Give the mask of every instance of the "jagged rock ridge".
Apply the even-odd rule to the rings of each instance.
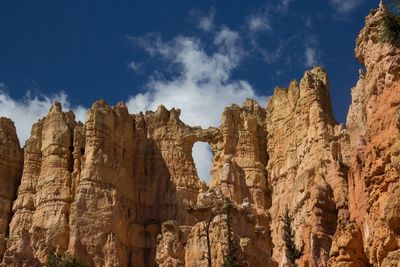
[[[213,266],[222,266],[227,249],[227,210],[229,206],[237,261],[240,266],[289,266],[282,237],[281,217],[286,206],[292,211],[296,245],[304,251],[297,263],[302,266],[396,266],[400,260],[400,189],[399,185],[400,155],[399,131],[400,125],[399,47],[379,41],[379,28],[388,11],[383,5],[369,15],[357,41],[356,57],[367,69],[360,72],[360,79],[354,89],[346,127],[337,123],[332,114],[328,75],[322,67],[316,67],[306,72],[300,82],[292,81],[287,88],[277,88],[264,109],[253,100],[246,100],[242,107],[235,105],[226,108],[222,115],[220,128],[204,128],[187,126],[179,118],[181,110],[160,107],[154,112],[130,114],[123,102],[111,108],[103,101],[96,101],[88,112],[85,124],[76,121],[73,112],[63,112],[60,104],[54,103],[47,116],[33,125],[31,136],[22,151],[18,141],[13,123],[6,118],[0,118],[0,197],[1,201],[0,234],[0,254],[3,266],[41,266],[46,263],[51,250],[66,251],[81,261],[93,266],[208,266],[207,228]],[[200,141],[209,143],[213,152],[212,181],[208,186],[198,178],[192,156],[193,144]]]

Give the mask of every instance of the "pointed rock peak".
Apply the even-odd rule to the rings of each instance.
[[[125,103],[121,101],[122,102],[116,103],[118,104],[113,107],[113,110],[120,115],[124,116],[128,116],[129,114],[128,108],[127,107]]]
[[[314,68],[305,72],[303,79],[304,80],[308,79],[309,77],[318,80],[322,81],[323,83],[326,87],[328,89],[329,84],[329,80],[327,72],[323,67],[319,66],[315,66]]]
[[[386,13],[390,12],[389,11],[387,5],[381,0],[380,1],[378,11]]]
[[[4,117],[0,117],[0,127],[4,125],[14,127],[15,129],[15,125],[14,123],[11,119]]]
[[[120,103],[119,101],[115,107],[118,109],[127,109],[127,107],[125,103],[126,102],[120,101]]]
[[[171,108],[170,114],[170,118],[177,121],[177,119],[178,121],[181,113],[181,110],[179,109],[177,109],[173,108],[172,110]]]
[[[160,105],[157,107],[156,114],[160,114],[168,112],[168,110],[164,105]]]
[[[274,95],[286,95],[288,91],[286,87],[276,86],[278,87],[275,87],[274,91]]]
[[[399,50],[397,45],[391,45],[391,37],[385,37],[385,27],[390,27],[392,17],[391,10],[386,6],[384,2],[381,2],[378,9],[371,10],[370,14],[366,18],[364,28],[360,32],[357,38],[355,52],[357,60],[369,70],[386,57],[398,54]],[[387,23],[390,23],[388,26]]]
[[[52,113],[60,113],[62,112],[62,108],[61,103],[60,103],[56,101],[57,102],[54,102],[50,108],[49,113],[49,114]]]
[[[255,109],[259,109],[260,107],[259,103],[256,100],[248,98],[244,101],[243,106],[243,108],[248,110],[253,111]]]
[[[312,73],[318,75],[327,75],[327,71],[321,66],[315,66],[309,71]]]
[[[169,120],[170,114],[170,113],[164,105],[159,105],[155,113],[157,118],[158,118],[163,122],[167,122]]]
[[[288,90],[289,91],[298,91],[299,89],[299,84],[297,80],[292,80],[289,85]]]
[[[98,100],[93,104],[91,109],[100,109],[104,108],[107,109],[111,109],[111,107],[104,101],[106,100],[101,99],[99,100]]]

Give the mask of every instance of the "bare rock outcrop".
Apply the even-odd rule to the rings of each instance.
[[[11,120],[4,118],[0,118],[0,204],[0,258],[3,257],[6,247],[6,239],[8,238],[9,228],[9,224],[11,220],[12,212],[12,204],[16,197],[16,192],[20,182],[23,164],[23,153],[18,140],[15,127]]]
[[[237,258],[241,266],[272,266],[273,262],[271,257],[272,249],[269,226],[270,219],[267,209],[270,204],[267,191],[266,172],[267,155],[265,150],[266,144],[265,110],[252,100],[246,100],[242,107],[235,105],[226,108],[222,116],[222,123],[214,142],[209,139],[214,156],[212,171],[212,179],[209,190],[200,192],[196,201],[188,204],[187,211],[198,221],[193,225],[181,225],[185,236],[179,244],[184,248],[185,256],[180,258],[178,262],[184,262],[185,266],[208,266],[208,256],[214,266],[222,266],[227,247],[227,214],[223,201],[227,200],[231,206],[232,218],[232,227],[237,250]],[[158,248],[163,252],[173,244],[177,244],[177,230],[174,239],[170,239],[171,233],[163,233],[159,238]],[[211,256],[209,256],[207,242],[207,231],[210,245]],[[179,265],[165,265],[166,261],[160,261],[160,266],[181,266]]]
[[[364,264],[358,263],[360,267],[370,264],[377,266],[393,266],[399,247],[398,227],[399,211],[398,213],[399,175],[398,158],[400,151],[398,120],[398,114],[400,106],[400,86],[399,82],[400,74],[400,48],[388,42],[383,42],[380,37],[385,17],[389,15],[388,10],[381,1],[380,7],[370,13],[366,19],[366,25],[359,35],[355,52],[357,58],[365,67],[365,71],[360,71],[360,78],[356,86],[352,91],[352,103],[349,111],[347,125],[351,141],[351,159],[349,163],[349,209],[351,216],[351,222],[355,222],[354,230],[357,234],[349,235],[348,231],[336,232],[337,246],[345,240],[352,244],[352,247],[364,252]],[[341,256],[337,252],[333,252],[333,257],[345,258],[352,251],[344,248]],[[355,257],[349,257],[348,262],[354,264],[358,262]],[[347,266],[342,263],[332,266]],[[398,263],[400,258],[396,258]]]
[[[329,93],[329,82],[327,74],[324,69],[318,67],[306,72],[300,82],[292,81],[288,89],[282,88],[276,89],[267,106],[267,119],[268,141],[267,150],[269,158],[267,169],[269,186],[271,190],[272,205],[269,210],[272,218],[271,230],[274,245],[273,258],[281,266],[286,266],[287,262],[283,243],[280,216],[282,217],[286,204],[294,216],[294,228],[296,232],[296,243],[299,248],[303,246],[303,256],[300,260],[300,266],[327,266],[333,236],[336,230],[337,224],[348,219],[347,181],[346,164],[347,147],[349,142],[347,133],[343,126],[337,124],[333,117]]]

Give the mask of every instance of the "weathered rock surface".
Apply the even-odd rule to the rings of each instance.
[[[381,3],[380,8],[371,12],[357,41],[356,58],[366,67],[352,93],[352,101],[346,127],[337,123],[332,114],[328,75],[322,67],[316,67],[306,72],[300,81],[292,81],[287,88],[277,88],[264,109],[253,100],[246,100],[242,106],[233,105],[224,109],[219,128],[190,127],[179,120],[180,110],[160,107],[154,112],[130,114],[123,102],[112,107],[99,100],[88,111],[85,123],[76,122],[73,112],[63,112],[60,104],[54,103],[47,116],[33,125],[31,135],[22,153],[12,121],[0,118],[0,223],[0,254],[3,266],[44,266],[51,251],[67,252],[90,266],[120,266],[207,267],[209,259],[214,266],[222,266],[229,247],[234,244],[237,266],[289,266],[282,236],[282,216],[287,205],[293,215],[294,241],[303,253],[297,264],[303,266],[399,266],[400,258],[400,82],[400,48],[379,39],[382,22],[388,11]],[[206,184],[198,178],[192,155],[192,148],[197,141],[210,143],[213,156],[210,185]],[[231,226],[232,237],[229,241],[228,220]]]
[[[373,10],[366,20],[366,25],[359,35],[355,52],[357,58],[365,67],[366,71],[360,71],[360,79],[352,92],[353,101],[349,111],[347,124],[351,142],[351,159],[349,163],[349,209],[352,221],[356,223],[359,230],[354,230],[359,234],[352,236],[356,240],[349,241],[353,248],[363,248],[367,261],[375,266],[398,266],[389,264],[395,262],[395,251],[399,249],[398,223],[399,218],[399,160],[400,150],[398,120],[398,114],[400,107],[400,86],[399,82],[400,74],[400,49],[396,46],[380,40],[384,18],[389,14],[387,8],[381,3],[379,9]],[[339,243],[352,237],[345,231],[336,233],[336,239]],[[352,261],[354,257],[349,261],[356,264],[358,260]],[[350,251],[343,249],[343,255]]]
[[[18,140],[15,127],[11,120],[4,118],[0,118],[0,204],[0,258],[2,258],[4,254],[6,246],[6,238],[8,238],[9,226],[12,214],[12,204],[16,197],[16,192],[20,182],[23,164],[23,153]]]
[[[300,83],[292,81],[288,89],[282,88],[276,89],[267,106],[267,121],[268,141],[267,150],[269,158],[267,169],[269,186],[271,190],[272,205],[269,210],[272,218],[271,230],[274,245],[273,258],[281,266],[285,266],[286,260],[283,243],[280,217],[287,205],[294,215],[294,226],[296,233],[296,242],[299,247],[303,247],[304,253],[299,265],[306,266],[327,266],[333,236],[336,230],[337,224],[349,217],[347,210],[348,205],[347,196],[347,177],[345,159],[349,142],[347,133],[343,126],[337,124],[333,118],[329,93],[329,82],[327,74],[322,68],[317,67],[305,73]]]

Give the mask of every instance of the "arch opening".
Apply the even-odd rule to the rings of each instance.
[[[208,185],[210,184],[211,180],[211,171],[213,156],[211,148],[208,142],[196,142],[193,147],[192,152],[192,154],[196,169],[199,179],[203,180]]]

